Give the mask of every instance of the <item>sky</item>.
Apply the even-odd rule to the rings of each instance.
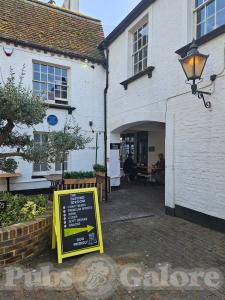
[[[122,20],[141,0],[80,0],[80,12],[84,14],[101,20],[105,31],[105,36],[107,36]],[[56,4],[60,6],[63,4],[63,0],[55,0]],[[41,0],[45,2],[48,2],[48,0]]]

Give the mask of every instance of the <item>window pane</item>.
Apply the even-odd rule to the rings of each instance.
[[[40,91],[34,90],[33,93],[33,95],[37,97],[40,96]]]
[[[60,163],[55,163],[55,171],[61,171],[62,169],[62,164]]]
[[[207,20],[207,33],[212,31],[214,29],[215,25],[215,18],[213,17]]]
[[[198,11],[197,14],[197,23],[200,23],[204,21],[205,17],[205,6],[204,8]]]
[[[143,36],[143,46],[147,44],[147,36],[145,36],[147,35]]]
[[[62,77],[67,78],[67,69],[62,69]]]
[[[48,169],[47,164],[46,163],[42,163],[41,166],[41,171],[47,171]]]
[[[40,81],[40,73],[36,72],[34,72],[34,80],[39,81]]]
[[[143,69],[146,69],[147,67],[147,59],[146,57],[143,61]]]
[[[205,32],[204,31],[205,23],[202,23],[198,25],[197,28],[197,38],[199,38],[204,35]]]
[[[136,65],[138,64],[134,65],[134,74],[137,74],[138,72],[138,65]]]
[[[55,91],[55,96],[56,98],[60,98],[60,91],[58,90]]]
[[[135,65],[138,61],[138,53],[134,55],[134,63]]]
[[[138,48],[139,50],[142,46],[142,40],[139,40],[138,43]]]
[[[40,65],[36,63],[34,63],[34,71],[36,72],[40,72]]]
[[[63,85],[67,85],[67,79],[64,77],[62,77],[62,83]]]
[[[203,3],[203,0],[196,0],[196,7],[197,7]]]
[[[40,135],[41,134],[34,134],[34,142],[36,143],[40,143],[41,140]]]
[[[142,62],[143,61],[139,62],[138,67],[139,72],[142,71]]]
[[[142,60],[142,51],[140,51],[139,54],[139,61]]]
[[[62,71],[60,68],[55,68],[55,75],[57,75],[61,77]]]
[[[215,14],[215,2],[214,1],[212,2],[211,3],[207,5],[207,17],[209,17]]]
[[[48,75],[48,82],[53,83],[54,83],[54,75],[50,75],[52,74]]]
[[[41,65],[41,72],[43,73],[47,73],[47,65]]]
[[[61,94],[61,98],[66,99],[67,99],[67,92],[64,92],[64,90]]]
[[[144,58],[147,57],[147,51],[148,53],[147,49],[149,48],[145,47],[143,50],[143,56]]]
[[[136,52],[137,50],[137,43],[134,43],[133,51]]]
[[[217,13],[217,26],[220,26],[225,24],[225,9],[221,11],[222,12]]]
[[[68,163],[66,162],[64,162],[64,170],[67,170],[68,168]]]
[[[33,166],[33,171],[36,172],[40,172],[40,166],[41,168],[40,164],[38,164],[34,163]]]
[[[46,90],[47,92],[47,84],[43,83],[41,83],[41,90],[45,92]]]
[[[54,100],[54,93],[49,92],[48,95],[48,100]]]
[[[48,91],[50,92],[54,92],[54,85],[52,84],[48,84]]]
[[[54,67],[52,66],[48,66],[48,73],[54,75]]]
[[[142,37],[142,29],[141,27],[138,31],[138,39],[141,39]]]
[[[217,4],[216,2],[217,7],[217,11],[221,9],[225,8],[225,1],[223,0],[217,0]]]
[[[46,82],[47,82],[47,74],[41,73],[41,81]]]
[[[33,86],[34,90],[39,91],[40,89],[40,83],[37,82],[33,82]]]

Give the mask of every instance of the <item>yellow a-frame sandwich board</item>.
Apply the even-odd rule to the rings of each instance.
[[[97,251],[104,254],[101,223],[98,198],[97,188],[84,188],[86,189],[65,190],[54,192],[53,209],[53,218],[52,241],[52,249],[55,249],[57,245],[58,264],[62,263],[62,259],[70,257],[84,254]],[[96,236],[96,240],[97,244],[93,246],[82,247],[82,246],[78,249],[69,249],[72,251],[64,251],[63,246],[63,239],[73,236],[77,233],[81,233],[85,231],[89,232],[93,229],[94,231],[94,226],[90,226],[92,225],[88,223],[86,229],[77,227],[72,229],[63,227],[68,226],[67,221],[62,222],[62,216],[61,205],[62,197],[69,199],[68,196],[71,196],[73,199],[79,199],[79,195],[81,196],[80,199],[85,199],[85,195],[90,197],[92,194],[93,204],[93,210],[94,215],[92,216],[95,220],[96,230],[95,228]],[[65,219],[66,217],[66,209],[63,205],[63,214],[65,211]],[[75,200],[71,203],[76,203],[76,200]],[[82,200],[83,204],[86,201]]]

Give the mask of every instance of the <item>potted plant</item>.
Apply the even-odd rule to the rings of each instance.
[[[105,166],[99,164],[95,164],[93,167],[94,170],[96,174],[96,176],[105,177],[106,171],[106,170]]]

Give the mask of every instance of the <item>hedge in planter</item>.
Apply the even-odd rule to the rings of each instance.
[[[89,171],[85,172],[81,171],[79,172],[68,172],[64,174],[64,179],[82,179],[91,178],[95,178],[95,173],[93,171]]]
[[[6,194],[1,195],[1,199],[4,197],[8,204],[6,212],[1,212],[0,217],[2,223],[5,227],[0,228],[0,268],[14,263],[18,263],[43,251],[50,242],[51,240],[52,216],[52,207],[49,208],[48,199],[44,195],[32,196],[17,195],[13,196]],[[6,224],[11,224],[13,225],[6,226]]]
[[[21,195],[12,195],[8,193],[1,193],[0,195],[0,199],[3,200],[7,201],[7,207],[6,211],[0,213],[0,227],[3,227],[18,223],[20,223],[31,220],[38,216],[39,216],[45,212],[48,208],[48,200],[47,196],[43,195],[29,196]]]

